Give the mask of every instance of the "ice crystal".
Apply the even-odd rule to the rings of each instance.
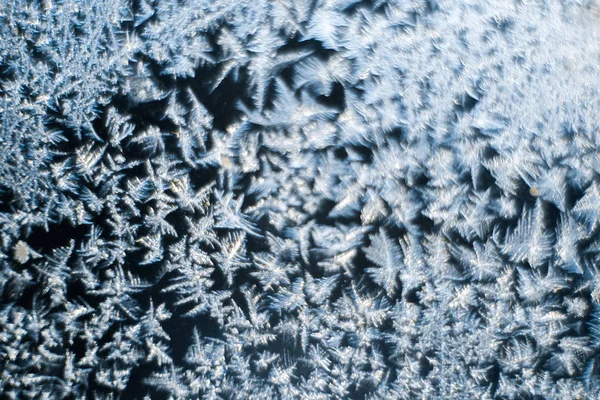
[[[304,0],[294,1],[133,0],[56,1],[0,0],[0,377],[0,398],[331,399],[596,398],[600,387],[600,273],[599,104],[600,8],[596,1]]]

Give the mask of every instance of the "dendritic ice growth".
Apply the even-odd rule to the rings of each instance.
[[[600,5],[597,1],[453,0],[239,0],[0,0],[0,398],[18,399],[597,399],[600,387]]]

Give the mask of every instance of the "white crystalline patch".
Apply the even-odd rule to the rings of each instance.
[[[29,260],[30,256],[30,252],[29,247],[26,243],[22,241],[18,241],[14,248],[14,252],[13,255],[15,260],[21,264],[25,263]]]

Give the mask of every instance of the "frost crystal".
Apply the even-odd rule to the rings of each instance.
[[[239,0],[62,0],[56,1],[0,0],[0,398],[47,399],[593,399],[600,390],[600,79],[600,7],[596,1],[446,0]]]

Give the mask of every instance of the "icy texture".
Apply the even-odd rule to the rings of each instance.
[[[52,1],[0,0],[0,394],[1,398],[176,399],[595,399],[600,389],[600,6],[594,1],[468,1],[221,0]]]

